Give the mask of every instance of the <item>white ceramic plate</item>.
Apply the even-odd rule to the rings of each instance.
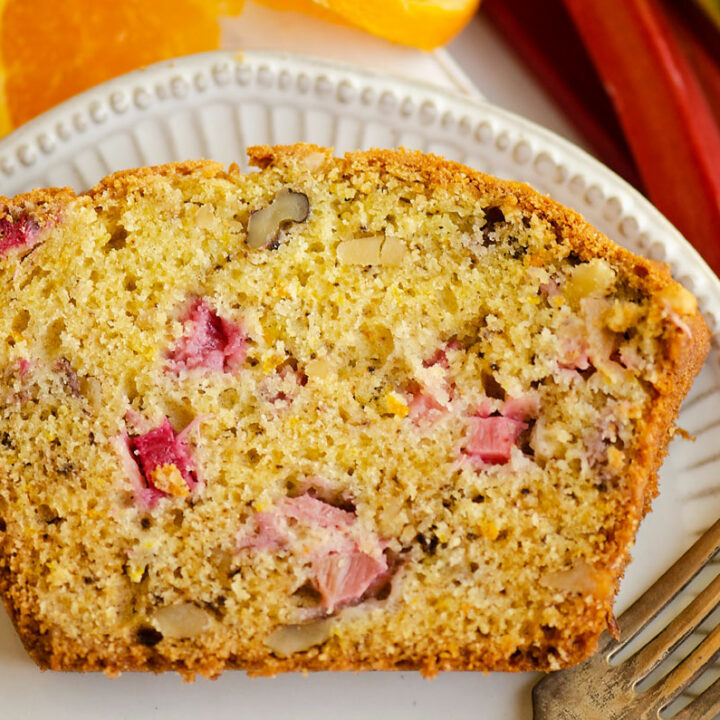
[[[670,263],[676,277],[694,292],[713,331],[720,320],[720,282],[674,228],[641,196],[604,166],[552,133],[489,104],[426,85],[298,56],[256,52],[241,55],[218,51],[165,63],[110,81],[51,110],[0,142],[0,191],[8,196],[37,186],[70,185],[81,191],[112,170],[202,156],[245,165],[245,147],[250,144],[307,141],[335,147],[337,152],[360,148],[404,146],[439,153],[494,175],[525,181],[581,212],[601,230],[630,249]],[[415,673],[322,674],[249,680],[243,673],[228,672],[219,681],[185,685],[174,675],[127,674],[114,682],[101,675],[40,674],[25,654],[5,614],[0,615],[0,717],[115,718],[222,718],[364,719],[368,717],[402,719],[447,717],[453,720],[523,720],[531,718],[529,691],[536,675],[446,673],[430,683]],[[625,608],[720,512],[720,390],[717,349],[713,351],[680,415],[682,427],[697,435],[696,443],[674,442],[661,474],[662,494],[644,523],[616,607]]]

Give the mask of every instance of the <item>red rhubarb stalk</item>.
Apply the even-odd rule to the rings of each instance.
[[[697,32],[693,17],[687,17],[686,13],[670,4],[666,6],[672,28],[695,72],[717,122],[720,127],[720,32],[716,32],[714,39],[717,45],[715,56],[710,52],[703,38]]]
[[[483,12],[504,37],[511,49],[517,53],[592,147],[598,157],[632,184],[639,186],[640,180],[614,109],[593,66],[592,60],[574,28],[572,21],[561,0],[483,0],[481,7]]]
[[[720,130],[694,73],[656,0],[564,0],[614,104],[650,198],[700,252],[716,273],[720,273]]]

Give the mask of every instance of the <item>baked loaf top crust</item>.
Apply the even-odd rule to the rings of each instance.
[[[201,161],[117,173],[83,195],[53,188],[2,201],[0,228],[2,290],[0,371],[0,593],[29,653],[44,668],[86,670],[170,669],[213,676],[236,666],[258,674],[305,669],[556,669],[585,659],[612,616],[612,601],[641,517],[648,510],[679,406],[708,351],[709,335],[692,295],[672,280],[666,268],[621,249],[575,214],[524,185],[502,181],[432,156],[402,151],[357,152],[338,159],[322,147],[251,147],[256,174]]]

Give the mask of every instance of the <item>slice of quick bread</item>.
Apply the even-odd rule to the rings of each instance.
[[[673,281],[665,268],[616,246],[576,214],[521,184],[501,181],[439,158],[406,151],[356,152],[337,160],[327,149],[300,146],[250,148],[254,174],[206,161],[119,172],[81,196],[67,190],[41,190],[2,201],[0,225],[0,337],[0,593],[26,647],[40,667],[69,670],[172,670],[215,676],[228,667],[268,674],[291,670],[351,669],[492,670],[558,669],[585,659],[612,618],[612,603],[640,520],[649,507],[679,406],[708,350],[709,334],[691,294]]]

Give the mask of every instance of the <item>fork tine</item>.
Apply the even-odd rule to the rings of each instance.
[[[720,650],[720,624],[680,663],[654,686],[646,692],[651,699],[661,709],[668,705],[689,685],[697,678],[714,659]]]
[[[673,717],[673,720],[715,720],[720,704],[720,677],[689,704]]]
[[[609,639],[603,650],[611,648],[614,653],[627,643],[675,597],[705,565],[709,559],[720,547],[720,519],[718,519],[710,529],[683,555],[628,609],[618,619],[622,640],[618,643]]]
[[[624,663],[629,676],[638,681],[645,677],[657,667],[717,606],[720,601],[720,574],[709,585],[702,590],[682,612],[673,619],[671,623],[635,654]]]

